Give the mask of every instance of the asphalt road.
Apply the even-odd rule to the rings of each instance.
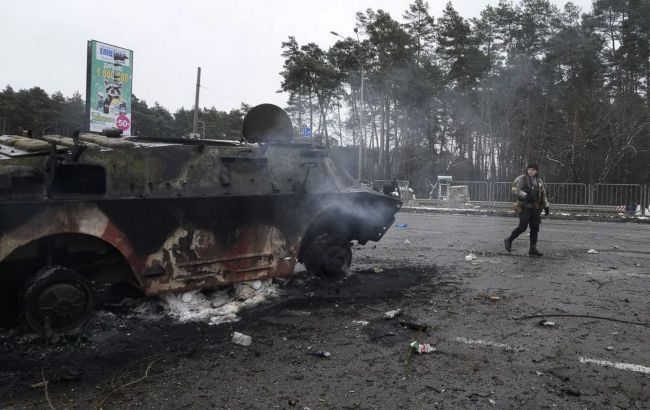
[[[419,215],[398,213],[396,224],[380,242],[354,248],[353,274],[340,282],[327,282],[303,272],[281,285],[281,297],[243,312],[241,322],[210,326],[206,323],[181,324],[165,318],[144,319],[125,310],[101,312],[82,333],[60,340],[56,346],[44,347],[38,340],[11,329],[0,334],[0,408],[46,407],[66,408],[312,408],[407,408],[650,408],[650,225],[543,219],[538,247],[546,255],[541,258],[527,257],[528,237],[521,235],[510,254],[503,249],[503,238],[517,225],[516,218],[487,216]],[[248,347],[231,344],[230,335],[234,330],[250,335],[254,343]],[[414,354],[408,345],[413,340],[431,344],[437,351],[427,354]],[[401,316],[391,320],[383,319],[384,312],[401,308]],[[330,352],[328,359],[311,354],[319,350]],[[426,329],[413,329],[413,324],[426,325]],[[42,382],[48,380],[47,397]],[[539,324],[544,319],[553,326]]]

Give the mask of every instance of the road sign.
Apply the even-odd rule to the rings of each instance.
[[[312,137],[312,129],[309,127],[304,127],[303,130],[303,137],[307,138]]]

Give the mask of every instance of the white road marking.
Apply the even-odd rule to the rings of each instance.
[[[579,359],[581,363],[588,363],[595,364],[607,367],[611,367],[616,368],[622,370],[626,370],[643,373],[650,374],[650,367],[634,364],[607,361],[581,357]]]
[[[462,337],[457,337],[453,340],[467,344],[473,345],[488,346],[494,347],[503,348],[510,351],[522,351],[527,350],[521,347],[516,346],[512,346],[505,344],[496,342],[488,341],[477,339],[469,339]]]

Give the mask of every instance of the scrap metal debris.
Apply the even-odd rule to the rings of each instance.
[[[384,314],[383,318],[387,320],[392,319],[400,315],[401,313],[401,309],[396,309],[389,311],[384,313]]]
[[[246,346],[250,346],[252,343],[252,337],[239,332],[234,332],[232,336],[232,342],[239,345]]]
[[[428,325],[426,324],[402,320],[400,323],[401,326],[414,330],[421,331],[425,331],[428,329]]]
[[[319,350],[318,351],[310,352],[306,354],[310,355],[323,358],[328,358],[332,355],[331,354],[329,351],[325,351]]]

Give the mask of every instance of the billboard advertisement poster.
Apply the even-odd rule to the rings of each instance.
[[[131,110],[133,59],[133,52],[130,50],[100,42],[91,39],[88,44],[86,106],[86,118],[88,122],[88,129],[92,132],[99,132],[107,128],[117,128],[121,130],[123,136],[131,136]]]

